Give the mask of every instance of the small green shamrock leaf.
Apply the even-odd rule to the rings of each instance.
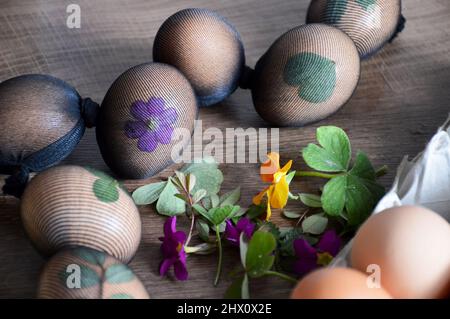
[[[286,218],[293,219],[297,219],[301,217],[302,215],[302,213],[300,213],[289,211],[283,210],[283,214]]]
[[[186,175],[191,174],[195,175],[196,181],[195,186],[192,191],[193,194],[200,189],[204,189],[208,192],[208,196],[219,193],[220,188],[223,181],[223,176],[222,172],[218,169],[218,165],[213,157],[205,157],[199,162],[195,162],[184,167],[180,171]]]
[[[148,205],[153,203],[157,201],[160,195],[164,189],[167,183],[168,182],[156,182],[158,183],[153,183],[139,187],[133,192],[132,197],[136,205]]]
[[[356,4],[357,3],[363,8],[367,11],[368,10],[376,4],[376,0],[356,0]]]
[[[112,284],[116,284],[128,282],[132,281],[135,277],[133,273],[129,267],[123,264],[113,264],[106,269],[105,274],[105,280],[110,283]]]
[[[226,219],[227,219],[233,216],[236,212],[240,210],[240,206],[235,206],[227,205],[229,206],[221,207],[216,207],[211,209],[206,213],[203,211],[196,210],[215,226],[218,226],[224,223]]]
[[[328,5],[327,7],[325,16],[327,17],[327,23],[334,24],[338,23],[341,19],[343,15],[344,15],[347,8],[347,6],[348,0],[328,0]]]
[[[349,139],[346,133],[340,128],[333,126],[323,126],[318,128],[316,136],[320,146],[311,143],[307,147],[303,149],[302,154],[307,165],[315,170],[327,172],[342,172],[347,170],[351,159],[351,147]]]
[[[240,187],[237,187],[237,188],[221,196],[219,202],[220,200],[220,205],[221,207],[230,205],[234,205],[239,201],[241,194]]]
[[[264,274],[272,268],[275,259],[274,252],[276,245],[276,240],[274,236],[269,232],[258,230],[253,235],[249,243],[247,252],[245,266],[246,264],[246,271],[249,277],[255,278],[263,276]]]
[[[128,195],[128,191],[116,180],[107,174],[98,170],[94,169],[90,167],[86,167],[84,168],[94,175],[99,178],[94,182],[93,187],[93,191],[96,197],[101,201],[107,203],[116,202],[119,198],[119,194],[118,187],[122,188]]]
[[[103,264],[105,260],[105,254],[102,252],[96,250],[83,247],[79,247],[79,248],[72,250],[72,254],[77,257],[78,257],[87,262],[93,265],[97,265],[99,266],[103,265]]]
[[[300,201],[305,205],[309,207],[315,208],[319,208],[322,207],[322,204],[320,196],[314,194],[300,193],[299,196]]]
[[[300,98],[312,103],[319,103],[327,101],[332,95],[334,91],[336,83],[336,67],[335,62],[327,58],[312,52],[303,52],[289,58],[284,70],[284,80],[288,85],[299,87],[298,94]]]
[[[196,222],[196,229],[200,238],[204,241],[206,242],[210,242],[209,232],[210,230],[209,225],[205,221],[201,219],[197,219]]]
[[[159,214],[167,216],[174,216],[179,215],[184,213],[186,209],[185,202],[175,196],[178,192],[178,191],[171,181],[171,178],[169,178],[163,190],[160,195],[156,205],[156,209]]]
[[[232,283],[225,293],[225,299],[248,299],[250,298],[249,293],[249,287],[248,278],[247,274],[242,275],[244,276],[239,277],[235,280]]]
[[[363,152],[358,152],[353,168],[347,174],[333,178],[325,186],[322,195],[323,208],[326,213],[333,216],[344,216],[348,221],[349,225],[354,226],[361,224],[370,214],[374,207],[385,192],[384,187],[378,184],[375,180],[376,174],[367,156]]]
[[[324,216],[321,214],[317,214],[309,216],[302,222],[302,229],[304,233],[310,233],[308,234],[318,235],[322,234],[325,230],[328,224],[328,218]]]

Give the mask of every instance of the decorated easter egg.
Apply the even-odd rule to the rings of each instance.
[[[359,229],[354,239],[351,254],[351,267],[364,271],[375,264],[379,272],[381,284],[394,298],[445,298],[448,294],[448,290],[450,279],[450,225],[447,220],[431,210],[417,206],[401,206],[387,209],[377,214],[372,215]]]
[[[47,75],[24,75],[0,82],[0,174],[14,174],[7,179],[3,191],[8,194],[20,196],[28,179],[29,172],[40,171],[56,164],[70,154],[81,138],[86,126],[90,127],[94,125],[98,109],[98,105],[89,99],[82,99],[74,88],[63,81]]]
[[[368,284],[369,281],[368,274],[366,274],[350,268],[321,268],[310,273],[301,279],[291,294],[291,299],[391,299],[392,297],[380,286],[373,286]]]
[[[51,168],[40,173],[31,180],[24,192],[21,203],[21,217],[26,233],[36,248],[44,255],[51,255],[62,249],[77,246],[83,246],[105,252],[124,262],[128,262],[134,255],[138,247],[141,237],[141,222],[138,210],[128,192],[115,180],[106,174],[93,169],[76,166],[60,166]]]
[[[43,299],[148,299],[149,296],[143,284],[128,266],[116,259],[103,252],[83,247],[76,248],[62,251],[51,258],[44,267],[41,273],[38,288],[37,297]]]
[[[349,100],[358,83],[360,71],[360,60],[354,43],[345,33],[336,28],[321,24],[311,24],[297,27],[282,35],[269,49],[257,63],[252,81],[252,95],[255,107],[258,113],[268,122],[280,126],[299,126],[320,120],[334,113],[345,103]]]
[[[179,152],[173,152],[175,146],[179,145],[180,141],[175,139],[175,130],[181,136],[187,135],[186,145],[192,133],[198,111],[196,98],[193,90],[187,79],[176,69],[170,65],[159,63],[147,63],[132,68],[124,73],[112,84],[103,101],[97,123],[97,140],[104,160],[111,170],[123,178],[136,179],[144,178],[154,175],[169,165]]]
[[[220,102],[232,93],[237,88],[240,77],[245,65],[244,49],[239,32],[223,17],[213,11],[205,9],[186,9],[176,13],[167,19],[159,30],[154,41],[153,52],[154,61],[166,63],[174,66],[186,76],[195,90],[200,106],[208,106]]]
[[[401,14],[401,0],[312,0],[308,12],[307,19],[307,23],[323,23],[335,26],[347,33],[354,42],[361,57],[365,58],[375,53],[386,43],[392,40],[398,32],[403,29],[405,21]]]

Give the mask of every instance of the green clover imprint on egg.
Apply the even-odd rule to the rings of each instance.
[[[93,185],[93,191],[97,199],[103,202],[108,203],[116,202],[119,198],[119,192],[118,188],[120,188],[127,193],[129,192],[124,188],[122,184],[115,179],[104,173],[93,168],[85,167],[87,170],[98,178]]]
[[[298,94],[300,98],[312,103],[319,103],[327,101],[333,94],[336,84],[336,65],[334,61],[320,55],[310,52],[302,52],[289,58],[284,70],[284,80],[288,85],[299,87]]]

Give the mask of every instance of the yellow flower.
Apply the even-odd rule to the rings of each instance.
[[[269,220],[271,216],[271,207],[276,208],[281,208],[285,207],[288,199],[289,189],[289,185],[286,179],[286,175],[292,165],[292,160],[289,161],[281,170],[279,162],[280,157],[278,153],[273,152],[268,154],[268,160],[261,165],[260,174],[262,181],[271,183],[272,184],[253,198],[253,204],[260,205],[264,197],[267,196],[267,205],[266,220]]]

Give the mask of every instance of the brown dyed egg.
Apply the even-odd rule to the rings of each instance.
[[[347,268],[322,268],[308,274],[299,282],[291,294],[291,299],[391,299],[391,296],[381,287],[372,287],[368,285],[368,275],[353,269]]]
[[[380,270],[381,285],[395,298],[444,298],[448,293],[448,284],[450,280],[450,225],[444,218],[432,211],[422,207],[414,206],[403,206],[391,208],[371,216],[359,229],[354,239],[351,254],[351,266],[364,272],[369,265],[377,265]]]
[[[94,126],[98,105],[89,99],[82,99],[74,88],[63,81],[47,75],[22,75],[0,83],[0,174],[16,174],[13,178],[6,181],[4,192],[12,195],[20,196],[27,181],[29,172],[42,170],[56,164],[70,154],[81,138],[86,127]]]
[[[43,299],[148,299],[149,296],[143,284],[128,266],[105,253],[95,250],[82,247],[62,251],[51,258],[46,264],[41,274],[38,288],[37,297]]]
[[[172,151],[174,147],[181,142],[172,138],[179,133],[188,137],[192,134],[198,110],[195,94],[187,79],[175,68],[166,64],[158,63],[147,63],[132,68],[121,75],[112,85],[108,91],[102,103],[96,130],[98,143],[104,160],[113,172],[124,178],[133,179],[139,179],[151,176],[159,172],[173,162]]]
[[[44,255],[51,255],[62,249],[77,246],[83,246],[106,252],[124,262],[129,262],[137,250],[141,237],[141,222],[138,210],[128,192],[115,180],[108,175],[94,169],[75,166],[60,166],[52,168],[40,173],[30,181],[23,195],[21,203],[21,217],[25,230],[35,247]]]
[[[258,113],[269,123],[281,126],[302,126],[322,119],[334,113],[351,97],[358,83],[360,71],[360,60],[354,43],[346,34],[336,28],[320,24],[311,24],[294,28],[280,37],[257,63],[253,77],[252,94],[255,107]]]
[[[155,62],[162,62],[172,65],[178,69],[188,78],[196,93],[200,106],[208,106],[220,102],[232,93],[238,86],[238,82],[245,65],[245,58],[243,45],[239,33],[225,18],[213,11],[205,9],[186,9],[176,13],[167,19],[157,33],[153,48],[153,57]]]
[[[307,19],[307,23],[325,23],[337,27],[348,34],[355,43],[361,57],[365,58],[377,52],[386,43],[390,41],[399,32],[403,29],[405,21],[401,14],[401,0],[312,0],[308,12]]]

